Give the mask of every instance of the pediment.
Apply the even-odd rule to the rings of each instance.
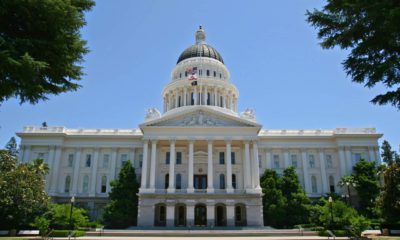
[[[212,128],[229,127],[256,127],[260,129],[261,125],[243,118],[242,117],[208,108],[198,106],[195,108],[187,109],[184,111],[177,112],[170,114],[164,115],[157,119],[151,120],[141,124],[141,127],[185,127],[189,128],[206,127]]]
[[[161,118],[155,121],[151,121],[143,125],[149,126],[162,127],[255,127],[259,124],[254,123],[244,120],[239,117],[231,116],[226,116],[226,114],[221,113],[217,113],[209,111],[199,110],[191,112],[177,115],[170,117]]]

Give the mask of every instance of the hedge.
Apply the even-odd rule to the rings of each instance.
[[[69,233],[70,235],[70,230],[53,230],[50,236],[53,237],[68,237]],[[75,230],[75,237],[77,237],[84,236],[86,232],[84,231],[77,230],[76,232]]]

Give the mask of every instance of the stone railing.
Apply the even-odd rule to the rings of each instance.
[[[264,129],[260,131],[260,136],[331,136],[335,134],[373,134],[377,133],[375,128],[337,128],[333,130],[320,129],[290,130],[283,129],[281,130],[277,130],[273,129],[271,130],[267,129]]]
[[[68,129],[64,127],[60,126],[50,127],[28,126],[27,126],[23,128],[23,133],[64,133],[68,135],[140,135],[143,133],[138,129]]]

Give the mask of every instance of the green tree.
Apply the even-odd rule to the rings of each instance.
[[[14,157],[17,157],[18,153],[18,147],[15,137],[11,137],[7,144],[6,144],[5,148],[9,153],[11,155]]]
[[[136,177],[135,170],[132,166],[131,161],[126,161],[123,166],[119,174],[118,178],[110,183],[112,188],[109,194],[110,201],[105,208],[103,217],[106,225],[110,227],[117,228],[127,228],[125,227],[136,225],[137,222],[138,199],[137,195],[139,187]]]
[[[376,204],[376,200],[379,194],[379,186],[377,178],[377,168],[375,162],[368,162],[362,159],[353,167],[353,175],[354,179],[357,183],[355,188],[359,197],[359,208],[362,213],[369,217],[373,217],[374,208]]]
[[[50,204],[49,210],[46,214],[46,218],[50,220],[50,227],[57,229],[70,229],[70,222],[71,204]],[[88,226],[89,222],[89,217],[88,219],[87,211],[83,208],[74,207],[72,213],[72,229],[76,229],[79,227],[83,227]]]
[[[0,104],[6,100],[13,97],[19,98],[21,104],[25,102],[36,103],[40,100],[46,100],[48,95],[53,94],[57,95],[65,92],[77,90],[80,86],[76,81],[80,80],[83,74],[80,64],[83,60],[83,56],[88,52],[85,41],[81,39],[80,28],[85,25],[84,12],[90,10],[94,5],[94,0],[71,0],[67,1],[55,0],[15,0],[11,1],[0,0]]]
[[[300,184],[294,167],[289,167],[284,170],[282,178],[280,180],[280,186],[284,197],[285,197],[287,205],[286,208],[286,219],[285,224],[287,227],[291,227],[297,224],[307,223],[308,222],[310,207],[310,199],[306,195],[303,189]]]
[[[9,152],[5,150],[0,150],[0,228],[11,229],[17,229],[24,226],[29,226],[37,216],[43,213],[47,210],[49,199],[45,190],[45,176],[48,172],[48,167],[40,158],[31,163],[18,164],[16,158],[9,154]]]
[[[283,176],[279,177],[275,171],[267,169],[262,176],[260,180],[263,193],[264,194],[263,199],[264,223],[265,225],[269,225],[275,227],[285,228],[292,227],[297,224],[307,223],[310,212],[310,201],[304,192],[299,182],[294,168],[291,167],[284,170]]]
[[[270,169],[266,169],[260,180],[260,184],[262,189],[263,194],[263,209],[264,225],[279,227],[282,227],[286,217],[285,212],[286,200],[283,196],[282,192],[279,188],[278,183],[278,176],[275,171]]]
[[[381,146],[382,154],[381,152],[382,161],[389,165],[391,165],[394,161],[394,156],[395,152],[393,151],[392,150],[391,146],[388,141],[384,140]]]
[[[322,40],[321,44],[322,48],[328,49],[338,47],[351,51],[343,63],[344,69],[354,82],[362,84],[369,88],[373,87],[378,84],[386,87],[388,91],[374,97],[371,102],[378,105],[391,104],[400,110],[400,40],[400,2],[391,0],[382,0],[378,1],[372,0],[361,1],[347,0],[327,0],[327,4],[320,10],[307,11],[307,20],[310,24],[318,29],[318,38]]]
[[[351,225],[351,219],[357,217],[358,215],[357,211],[340,200],[334,200],[331,204],[327,199],[321,198],[317,205],[314,206],[315,216],[313,220],[313,223],[319,226],[323,226],[326,229],[344,229]]]
[[[387,167],[384,173],[384,183],[383,190],[378,202],[378,205],[382,213],[382,216],[385,222],[391,224],[400,222],[400,163],[395,163]]]

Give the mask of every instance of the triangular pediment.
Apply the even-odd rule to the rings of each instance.
[[[197,107],[189,110],[175,113],[160,117],[161,118],[153,120],[143,123],[142,127],[146,126],[147,127],[189,127],[187,128],[194,127],[260,127],[258,124],[231,114],[229,114],[212,109]]]

